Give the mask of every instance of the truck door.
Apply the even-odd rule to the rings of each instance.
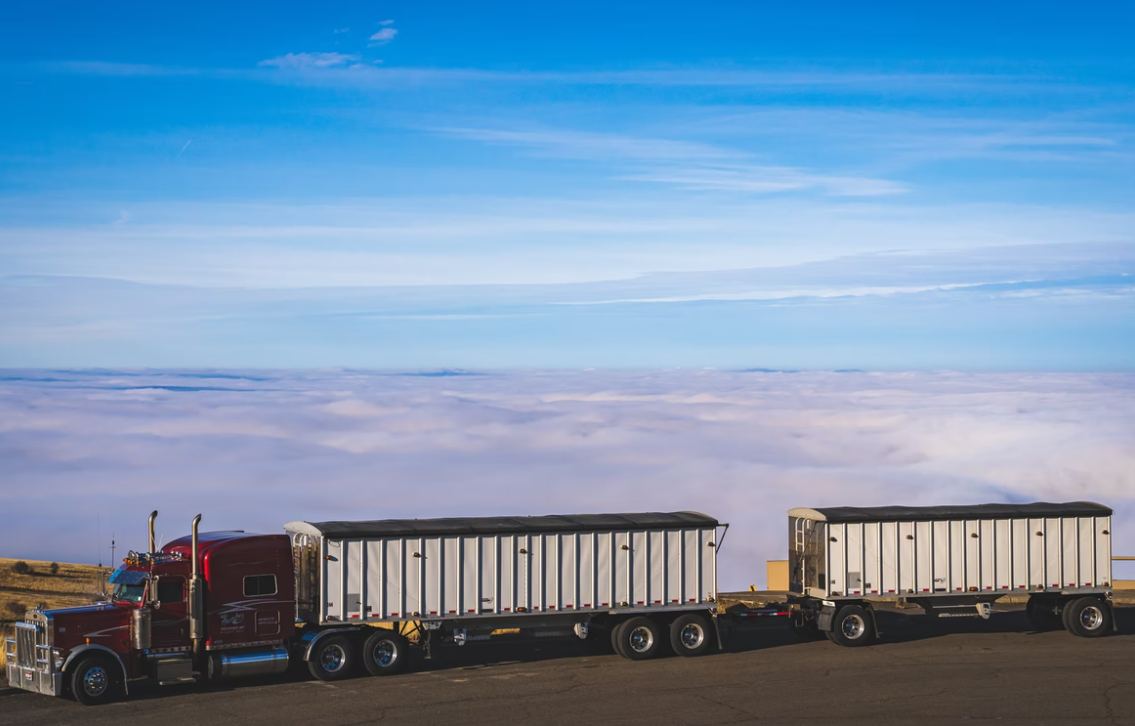
[[[189,629],[186,596],[186,578],[178,576],[163,576],[156,579],[156,604],[152,616],[152,649],[159,649],[184,647],[189,645]]]

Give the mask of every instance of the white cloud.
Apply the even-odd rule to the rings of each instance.
[[[388,43],[394,39],[398,32],[396,29],[387,26],[370,36],[371,45],[382,45]]]
[[[203,510],[207,528],[276,531],[288,520],[696,509],[733,524],[723,555],[721,586],[736,589],[762,582],[762,560],[783,557],[786,509],[797,506],[1096,500],[1117,508],[1115,553],[1135,555],[1135,379],[1132,375],[895,373],[737,373],[710,371],[539,372],[443,377],[402,376],[361,371],[316,372],[6,371],[0,385],[0,456],[5,462],[5,485],[22,496],[0,508],[0,526],[9,538],[9,556],[88,561],[94,557],[95,513],[101,516],[103,544],[114,530],[122,547],[140,546],[145,515],[154,507],[162,511],[158,528],[169,538],[182,534],[193,514]],[[68,537],[38,538],[45,524]]]
[[[357,55],[334,52],[321,52],[319,53],[291,53],[262,61],[258,65],[262,67],[273,67],[285,70],[327,69],[346,67],[359,61],[360,57]]]

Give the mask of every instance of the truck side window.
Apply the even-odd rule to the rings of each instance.
[[[163,577],[158,580],[157,595],[158,601],[164,603],[178,603],[184,601],[185,578]]]
[[[264,575],[246,576],[244,579],[244,596],[249,597],[276,594],[277,590],[276,577],[274,574]]]

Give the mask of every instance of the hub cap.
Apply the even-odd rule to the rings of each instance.
[[[88,670],[83,676],[82,681],[82,686],[85,693],[91,697],[99,697],[105,693],[109,684],[108,673],[100,666],[94,666]]]
[[[1080,618],[1081,625],[1087,630],[1095,630],[1102,626],[1104,619],[1102,611],[1098,606],[1088,606],[1081,611]]]
[[[683,646],[690,649],[695,649],[701,645],[705,636],[702,628],[698,625],[694,623],[689,623],[683,627],[680,633],[680,640]]]
[[[653,634],[650,629],[644,626],[638,626],[632,630],[629,636],[629,644],[632,650],[639,653],[647,652],[653,646],[654,638]]]
[[[338,645],[330,645],[321,652],[320,659],[320,663],[324,671],[331,673],[339,671],[344,665],[346,659],[346,655],[342,647]]]
[[[855,640],[862,636],[865,631],[865,623],[862,617],[856,614],[851,614],[843,620],[842,629],[843,635],[850,640]]]
[[[394,643],[389,640],[381,640],[372,650],[372,659],[379,667],[389,667],[394,661],[397,655],[397,649]]]

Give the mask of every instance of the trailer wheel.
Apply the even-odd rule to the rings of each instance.
[[[1046,598],[1030,597],[1026,604],[1026,616],[1035,631],[1049,631],[1059,629],[1063,627],[1062,615],[1055,610],[1055,601]]]
[[[863,607],[856,605],[846,605],[838,611],[832,619],[831,630],[825,633],[830,641],[844,647],[856,647],[870,644],[874,639],[873,621],[870,615]]]
[[[638,616],[629,619],[619,626],[615,633],[615,643],[617,652],[624,657],[633,660],[644,660],[657,656],[662,646],[660,627],[654,621],[646,617]]]
[[[1080,637],[1099,637],[1105,634],[1111,627],[1111,610],[1103,601],[1093,597],[1083,597],[1067,604],[1063,611],[1063,622],[1066,629],[1071,633]]]
[[[353,651],[350,641],[344,636],[336,634],[318,640],[311,653],[308,662],[308,668],[312,676],[319,680],[326,681],[334,681],[342,679],[348,676],[353,666]]]
[[[616,654],[623,655],[620,642],[622,636],[621,633],[623,626],[626,624],[627,620],[622,620],[615,623],[609,627],[609,637],[611,647]]]
[[[405,638],[393,630],[377,629],[374,633],[367,638],[362,647],[362,662],[369,673],[376,676],[393,674],[404,670],[408,656],[408,643]]]
[[[121,669],[118,664],[105,655],[91,655],[81,660],[71,671],[70,684],[71,692],[77,702],[89,706],[106,704],[118,699],[123,693],[123,679]]]
[[[671,647],[676,654],[686,657],[698,656],[707,651],[711,643],[710,630],[704,618],[695,614],[686,614],[679,617],[671,623],[669,630]]]

